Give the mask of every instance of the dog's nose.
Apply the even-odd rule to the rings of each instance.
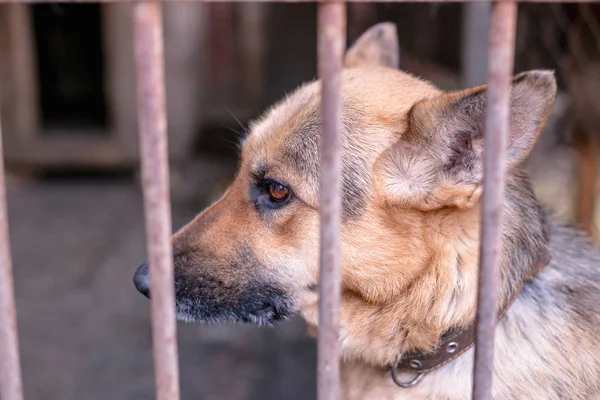
[[[138,268],[134,275],[133,280],[136,289],[150,299],[150,279],[149,275],[148,264],[144,263]]]

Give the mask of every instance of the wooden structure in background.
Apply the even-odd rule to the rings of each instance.
[[[577,187],[575,207],[576,207],[576,222],[598,241],[598,234],[594,219],[597,205],[598,173],[600,154],[600,7],[596,4],[579,4],[573,6],[574,19],[568,33],[568,42],[572,52],[564,59],[562,65],[566,86],[571,100],[571,104],[568,116],[569,136],[578,156]]]
[[[36,58],[34,29],[30,4],[13,3],[0,6],[0,108],[2,114],[6,161],[7,165],[35,167],[59,166],[80,167],[106,167],[135,166],[139,161],[137,127],[135,72],[132,33],[132,5],[112,3],[100,5],[104,89],[108,118],[106,126],[92,127],[44,127],[41,114],[41,90]],[[189,3],[166,4],[164,12],[165,26],[166,80],[170,155],[174,162],[185,157],[198,127],[202,113],[198,106],[203,83],[202,60],[204,27],[204,5]],[[86,4],[77,7],[90,6]]]

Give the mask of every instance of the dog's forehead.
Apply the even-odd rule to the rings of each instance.
[[[345,127],[351,129],[353,124],[386,124],[393,125],[397,119],[402,119],[414,103],[424,98],[439,94],[439,90],[427,82],[400,71],[383,68],[374,68],[364,69],[357,68],[344,70],[341,77]],[[251,124],[250,131],[245,146],[253,151],[284,143],[289,136],[305,135],[308,131],[319,128],[320,121],[321,89],[320,81],[314,81],[300,87],[265,113],[263,117]]]
[[[320,103],[320,87],[317,81],[313,81],[300,87],[272,107],[258,120],[250,124],[250,133],[247,141],[249,147],[255,147],[266,143],[279,137],[296,131],[297,125],[303,125],[306,119],[311,117],[311,114],[318,111]]]
[[[406,130],[409,111],[417,101],[441,93],[434,86],[400,71],[382,68],[372,68],[366,69],[355,68],[344,70],[341,77],[343,106],[342,123],[342,189],[343,211],[345,216],[359,216],[371,186],[370,169],[378,155],[398,138],[399,133]],[[301,87],[266,113],[263,118],[251,125],[250,133],[242,149],[242,163],[252,175],[273,174],[275,178],[282,178],[299,191],[306,202],[313,205],[317,204],[320,163],[320,134],[321,108],[320,81],[314,81]]]

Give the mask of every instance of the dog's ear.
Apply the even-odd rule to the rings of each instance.
[[[421,101],[414,106],[409,116],[409,127],[399,140],[379,157],[374,166],[373,175],[376,192],[387,202],[427,210],[445,207],[469,208],[478,203],[482,190],[484,133],[485,129],[487,86],[480,86],[468,90],[444,94]],[[556,95],[556,81],[552,71],[531,71],[514,76],[511,87],[509,114],[509,134],[507,147],[506,168],[510,169],[524,160],[537,140]]]
[[[344,61],[345,67],[350,68],[360,66],[382,66],[397,69],[399,66],[399,47],[397,31],[394,23],[380,23],[373,26],[361,35],[359,39],[350,47],[346,53]]]

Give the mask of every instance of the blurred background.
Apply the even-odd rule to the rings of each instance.
[[[131,4],[1,4],[0,9],[0,105],[7,171],[9,219],[14,265],[18,319],[26,398],[33,399],[154,399],[149,302],[133,288],[132,274],[145,257],[142,203],[138,174],[139,167]],[[238,136],[263,109],[303,82],[316,77],[316,4],[215,4],[171,3],[164,6],[165,62],[174,230],[221,195],[235,173]],[[599,219],[596,204],[598,143],[600,139],[600,5],[520,4],[514,72],[540,68],[555,69],[561,90],[543,135],[526,163],[539,196],[563,221],[576,223],[596,237]],[[316,346],[301,321],[297,319],[269,328],[238,326],[178,325],[182,398],[187,399],[315,399]],[[375,22],[391,21],[397,24],[401,46],[400,67],[449,90],[485,83],[490,4],[396,4],[358,3],[348,6],[348,39],[350,43]]]

